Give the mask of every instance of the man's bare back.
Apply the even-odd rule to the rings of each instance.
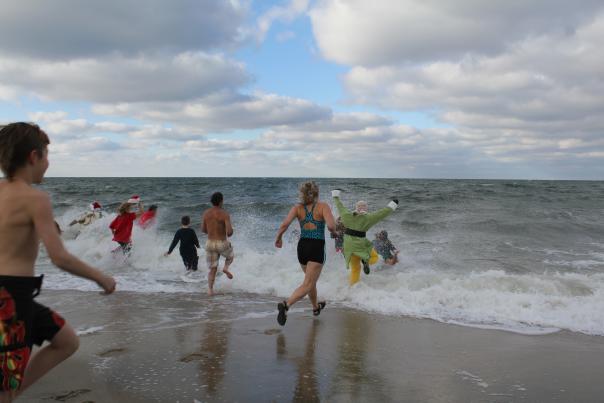
[[[225,210],[218,206],[213,206],[213,207],[205,211],[202,218],[202,232],[207,234],[209,240],[225,240],[233,234],[233,229],[231,223],[229,214]]]

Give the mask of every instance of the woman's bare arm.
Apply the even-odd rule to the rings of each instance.
[[[282,237],[283,235],[287,230],[292,221],[297,217],[297,206],[293,206],[290,210],[288,214],[284,220],[281,224],[278,231],[275,243],[276,248],[281,248],[282,246]]]

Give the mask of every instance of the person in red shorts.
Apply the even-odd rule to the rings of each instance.
[[[33,300],[40,292],[43,276],[35,276],[34,266],[38,253],[40,241],[42,241],[53,264],[72,274],[94,281],[108,294],[115,290],[115,280],[73,256],[64,248],[53,215],[49,195],[31,185],[41,183],[49,164],[47,146],[50,142],[47,134],[34,124],[18,122],[0,128],[0,167],[6,179],[0,182],[0,402],[10,402],[21,392],[78,350],[79,340],[74,331],[59,314]],[[31,356],[33,344],[41,346],[46,341],[51,342]]]
[[[113,234],[113,240],[119,244],[119,248],[113,251],[121,250],[126,256],[130,253],[132,246],[131,238],[134,221],[144,213],[143,206],[139,196],[134,196],[125,203],[122,203],[118,209],[118,215],[111,223],[109,227]],[[138,205],[138,212],[136,213],[131,212],[131,208],[134,204]]]

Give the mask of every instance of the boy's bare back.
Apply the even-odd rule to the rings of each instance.
[[[229,214],[222,208],[215,206],[204,212],[202,219],[202,231],[208,234],[208,239],[213,240],[226,240],[228,235],[230,237],[233,233]]]
[[[49,204],[48,196],[43,192],[32,187],[22,181],[10,181],[2,180],[0,184],[0,246],[0,275],[29,276],[34,276],[34,264],[37,257],[39,246],[39,238],[35,228],[33,215],[36,208],[41,208],[45,201]]]

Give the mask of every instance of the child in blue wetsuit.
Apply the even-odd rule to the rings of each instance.
[[[182,216],[181,221],[182,227],[176,231],[172,242],[167,253],[165,253],[164,256],[170,255],[173,250],[180,241],[179,251],[188,274],[198,269],[198,261],[197,248],[201,248],[195,231],[189,227],[190,223],[190,216]]]

